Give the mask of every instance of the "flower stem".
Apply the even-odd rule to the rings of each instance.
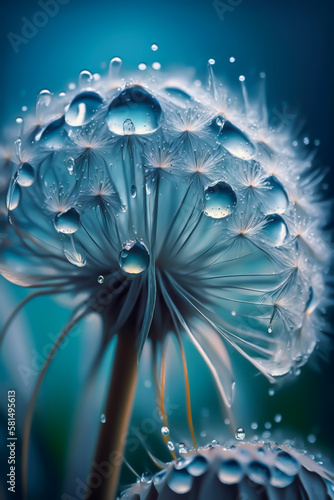
[[[131,415],[136,386],[137,374],[137,349],[135,343],[135,336],[122,331],[118,336],[113,367],[107,399],[104,413],[106,418],[105,423],[101,423],[100,431],[93,464],[92,465],[92,475],[96,476],[97,471],[99,471],[99,480],[93,485],[88,483],[86,499],[93,500],[114,500],[117,490],[118,481],[122,463],[127,431]]]

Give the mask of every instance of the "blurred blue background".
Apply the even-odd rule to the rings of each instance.
[[[0,128],[22,115],[22,105],[32,109],[37,93],[44,87],[55,93],[66,90],[68,83],[76,80],[81,69],[88,69],[93,72],[105,72],[109,61],[114,56],[122,57],[126,70],[135,69],[141,61],[149,65],[158,60],[163,68],[193,67],[199,78],[205,78],[207,59],[216,59],[215,72],[232,86],[238,86],[238,75],[244,74],[251,85],[262,71],[267,74],[268,109],[274,112],[284,109],[283,103],[287,103],[289,112],[297,112],[301,123],[305,123],[302,136],[309,136],[312,145],[315,140],[320,140],[316,162],[331,168],[328,180],[330,197],[334,188],[333,157],[334,67],[333,63],[334,37],[333,23],[334,5],[333,0],[281,0],[277,2],[265,0],[237,0],[222,2],[199,0],[140,1],[62,0],[57,2],[58,12],[43,18],[37,15],[48,1],[26,0],[14,0],[1,4],[0,27],[1,78],[0,83]],[[317,447],[333,458],[334,440],[333,426],[334,418],[333,386],[334,382],[334,353],[327,354],[324,362],[317,352],[298,378],[283,388],[273,397],[268,397],[268,385],[258,378],[254,380],[254,390],[248,398],[248,422],[244,423],[245,428],[262,413],[262,425],[277,413],[281,413],[288,437],[299,435],[307,443],[308,434],[317,434]],[[33,321],[36,337],[42,340],[45,322],[50,321],[49,307],[39,308],[30,307],[30,316],[39,318]],[[65,409],[58,421],[57,436],[65,429]],[[27,24],[36,20],[45,25],[35,29],[26,31]],[[67,404],[71,406],[71,391],[74,385],[70,383],[65,391]],[[54,322],[47,330],[58,331],[58,321]],[[151,43],[157,43],[159,47],[157,53],[151,50]],[[51,433],[54,426],[53,420],[46,428]],[[62,452],[53,454],[61,460]],[[235,63],[228,62],[231,56],[235,57]]]

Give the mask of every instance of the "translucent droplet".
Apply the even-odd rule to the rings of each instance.
[[[240,482],[244,475],[242,468],[240,464],[237,460],[233,459],[228,459],[230,460],[225,460],[221,463],[217,473],[218,478],[222,483],[229,484],[236,484]]]
[[[182,469],[180,470],[174,469],[168,478],[168,485],[170,489],[174,492],[178,494],[183,494],[187,493],[191,490],[193,482],[193,477],[188,473],[186,469]]]
[[[127,118],[123,123],[123,134],[126,135],[131,135],[135,133],[135,127],[131,119]]]
[[[82,126],[88,124],[95,116],[98,111],[102,106],[103,102],[102,97],[97,93],[93,91],[86,90],[77,95],[72,101],[68,109],[65,114],[65,120],[68,125],[76,127]]]
[[[213,439],[211,443],[212,446],[215,447],[219,446],[219,442],[215,439]]]
[[[133,133],[140,134],[147,134],[155,131],[159,127],[159,123],[162,111],[159,103],[157,99],[142,87],[138,85],[134,85],[124,89],[118,96],[114,98],[109,107],[106,119],[110,131],[119,135],[123,135],[127,132],[124,129],[124,122],[129,119],[134,127]]]
[[[222,129],[225,123],[225,120],[223,116],[222,115],[218,115],[216,119],[216,124]]]
[[[174,451],[175,447],[172,441],[168,441],[167,446],[170,451]]]
[[[185,444],[184,443],[180,443],[179,446],[179,454],[183,455],[188,453],[188,450]]]
[[[261,462],[255,460],[251,462],[250,462],[247,467],[247,471],[249,479],[255,483],[258,484],[264,484],[270,479],[271,473],[270,475],[270,470],[266,465]]]
[[[97,280],[99,284],[103,284],[104,282],[104,277],[103,275],[99,275],[97,279]]]
[[[307,437],[307,439],[310,444],[314,444],[315,443],[317,439],[315,435],[313,434],[309,434]]]
[[[272,329],[270,326],[268,329],[268,333],[272,333]]]
[[[198,454],[193,460],[187,467],[187,470],[192,476],[197,477],[203,475],[207,470],[209,465],[207,460],[202,456]]]
[[[298,472],[299,468],[299,464],[296,458],[295,458],[291,455],[285,451],[281,451],[277,454],[276,459],[276,464],[278,468],[287,474],[291,475],[295,475]]]
[[[35,174],[34,169],[29,163],[26,162],[22,164],[17,173],[18,174],[17,179],[18,184],[23,187],[28,187],[32,185],[34,181]]]
[[[276,423],[280,423],[282,420],[282,415],[280,414],[276,414],[274,418],[274,419]]]
[[[55,227],[58,232],[65,234],[72,234],[78,231],[80,222],[80,216],[78,212],[77,212],[75,208],[71,208],[65,212],[61,212],[61,213],[56,215],[54,222]]]
[[[129,274],[136,275],[141,273],[146,270],[149,264],[149,254],[148,250],[145,245],[136,240],[128,240],[124,245],[120,253],[119,258],[119,264],[122,270]]]
[[[119,74],[122,65],[122,61],[119,57],[115,57],[113,58],[112,58],[109,64],[109,78],[114,81],[115,80],[118,78]]]
[[[86,88],[90,87],[94,79],[92,74],[91,72],[87,70],[84,70],[80,72],[79,77],[79,87],[82,88]]]
[[[210,65],[214,65],[215,64],[215,60],[212,58],[211,57],[208,61],[208,62]]]
[[[65,123],[64,117],[62,116],[49,124],[41,133],[36,135],[36,141],[40,141],[45,147],[52,149],[60,149],[62,148],[67,137],[67,133],[64,127]]]
[[[145,63],[141,63],[138,65],[138,69],[142,71],[146,70],[147,66]]]
[[[251,425],[252,430],[256,430],[258,428],[258,424],[255,422],[254,421]]]
[[[235,61],[235,59],[233,56],[229,58],[229,61],[232,63],[236,62]]]
[[[102,413],[100,419],[101,423],[106,423],[106,417],[104,413]]]
[[[152,64],[152,68],[155,70],[160,70],[161,68],[161,63],[157,62],[155,62]]]
[[[51,101],[51,94],[49,90],[45,89],[43,89],[38,95],[36,101],[36,119],[38,123],[42,123],[44,120],[47,114],[49,105],[50,105]]]
[[[275,390],[272,388],[271,387],[268,391],[269,396],[274,396],[275,394]]]
[[[86,264],[86,256],[83,248],[80,242],[74,240],[74,235],[71,234],[63,240],[63,247],[64,253],[68,261],[72,264],[78,267],[84,267]]]
[[[245,160],[249,160],[254,156],[255,150],[254,146],[246,134],[230,122],[231,121],[226,120],[224,124],[223,128],[217,129],[217,141],[232,155]],[[216,120],[212,123],[215,124]]]
[[[18,206],[20,201],[21,195],[21,190],[19,185],[18,185],[16,180],[14,180],[8,191],[7,200],[7,207],[9,211],[11,211],[15,210]]]
[[[274,176],[269,176],[266,180],[266,186],[269,187],[265,197],[264,208],[265,213],[270,214],[280,214],[284,213],[288,206],[289,200],[286,192],[283,186],[278,179]]]
[[[204,213],[208,216],[216,219],[220,219],[226,217],[231,214],[234,209],[237,202],[236,196],[233,190],[230,185],[222,181],[220,181],[214,185],[209,187],[205,190],[204,203]]]
[[[141,476],[141,482],[145,484],[150,484],[152,481],[152,474],[148,472],[144,472]]]
[[[72,175],[74,171],[75,163],[75,161],[73,157],[69,157],[68,161],[67,162],[67,169],[70,175]]]
[[[151,45],[152,52],[153,51],[157,51],[158,49],[158,45],[154,43],[154,44]]]
[[[265,225],[263,228],[263,233],[265,240],[269,242],[274,246],[279,246],[283,244],[287,234],[288,230],[285,222],[281,216],[277,214],[270,214],[265,219]]]
[[[245,432],[243,428],[239,427],[235,432],[235,438],[238,440],[243,440],[245,437]]]
[[[164,436],[168,436],[170,431],[169,432],[169,428],[167,426],[163,426],[161,429],[161,434]]]

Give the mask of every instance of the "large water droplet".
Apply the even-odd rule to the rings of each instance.
[[[74,236],[70,234],[69,237],[66,237],[63,242],[63,247],[64,253],[68,261],[72,264],[78,267],[84,267],[86,264],[86,257],[84,249],[79,241],[75,241]]]
[[[264,210],[266,214],[271,214],[275,213],[280,214],[284,213],[288,206],[289,202],[288,196],[282,184],[276,177],[272,175],[266,179],[266,186],[270,189],[265,193]]]
[[[54,222],[56,230],[64,234],[72,234],[76,232],[79,228],[80,220],[80,216],[78,212],[77,212],[75,208],[71,208],[65,212],[56,215]]]
[[[65,129],[64,130],[65,120],[63,116],[62,116],[49,124],[41,133],[36,135],[36,141],[40,141],[45,147],[52,149],[60,149],[62,148],[67,137],[67,133]]]
[[[203,475],[207,470],[209,465],[207,459],[204,457],[199,455],[194,458],[194,459],[187,467],[187,471],[193,476],[197,477]]]
[[[119,264],[122,270],[129,274],[137,275],[145,271],[149,264],[149,254],[148,250],[145,245],[136,240],[128,240],[124,245],[119,255]]]
[[[245,160],[249,160],[254,156],[255,150],[254,146],[250,140],[247,135],[229,121],[228,120],[224,121],[223,125],[217,122],[217,118],[219,118],[219,122],[222,122],[222,118],[220,114],[212,123],[212,127],[217,134],[217,141],[232,155]]]
[[[247,469],[249,479],[252,481],[257,484],[264,484],[269,480],[271,475],[270,472],[269,468],[264,464],[258,461],[254,460],[248,464]]]
[[[155,131],[159,126],[159,122],[162,111],[159,103],[157,99],[142,87],[138,85],[134,85],[126,88],[116,97],[114,98],[109,107],[106,119],[109,129],[113,132],[119,135],[125,135],[124,124],[125,120],[130,120],[134,127],[136,134],[147,134]]]
[[[291,475],[295,475],[298,472],[299,468],[299,464],[296,458],[295,458],[291,455],[285,451],[281,450],[277,455],[276,458],[276,464],[278,468],[287,474]]]
[[[21,195],[21,190],[19,185],[18,185],[16,180],[14,180],[8,191],[7,200],[7,207],[9,211],[11,211],[15,210],[18,206],[20,201]]]
[[[173,470],[168,479],[168,485],[170,489],[174,492],[178,494],[183,494],[187,493],[191,490],[193,482],[193,477],[184,469],[179,470]]]
[[[26,162],[22,164],[17,173],[17,181],[20,186],[24,187],[28,187],[32,185],[34,181],[34,177],[35,175],[34,168],[28,163]]]
[[[235,434],[235,438],[238,440],[243,440],[245,437],[245,432],[243,428],[239,427],[236,431]]]
[[[164,436],[168,436],[170,431],[169,432],[169,428],[167,426],[163,426],[161,429],[161,434]]]
[[[205,206],[204,211],[205,215],[217,219],[223,218],[231,214],[235,207],[237,200],[236,196],[233,190],[230,185],[222,181],[220,181],[214,185],[209,187],[205,190],[204,203]]]
[[[244,474],[242,468],[240,464],[237,460],[233,459],[229,459],[222,462],[217,473],[218,478],[222,483],[229,484],[235,484],[240,482]]]
[[[265,219],[266,223],[263,229],[263,233],[264,237],[268,242],[274,246],[279,246],[283,244],[287,234],[288,230],[285,222],[281,216],[277,214],[270,214]]]
[[[97,93],[93,91],[86,90],[77,95],[73,100],[70,105],[65,115],[65,120],[68,125],[77,127],[85,125],[89,123],[95,116],[98,110],[102,107],[103,101],[101,96]]]

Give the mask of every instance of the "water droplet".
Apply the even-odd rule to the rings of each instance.
[[[163,426],[161,429],[161,434],[164,436],[168,436],[170,431],[169,432],[169,428],[167,426]]]
[[[220,181],[214,185],[209,187],[205,190],[204,211],[205,215],[216,219],[220,219],[225,217],[232,213],[234,209],[237,202],[236,196],[233,190],[230,185],[222,181]]]
[[[158,49],[158,45],[154,43],[154,44],[151,45],[152,52],[153,51],[157,51]]]
[[[174,451],[175,447],[172,441],[168,441],[167,446],[170,451]]]
[[[244,475],[242,468],[240,464],[237,460],[233,459],[228,459],[221,463],[217,473],[218,478],[222,483],[229,484],[235,484],[240,482]]]
[[[269,242],[273,245],[277,247],[283,244],[287,234],[288,230],[285,222],[281,216],[277,214],[272,214],[265,217],[265,225],[263,228],[263,233],[265,240]]]
[[[234,316],[236,316],[236,311],[231,311],[231,315]]]
[[[36,119],[38,123],[42,123],[44,120],[48,111],[48,108],[51,102],[51,94],[49,90],[45,89],[43,89],[38,95],[36,101]]]
[[[134,85],[126,88],[116,97],[114,98],[109,107],[106,119],[110,131],[123,136],[125,133],[123,124],[126,120],[130,120],[134,127],[135,134],[147,134],[155,131],[159,126],[159,122],[162,111],[159,103],[157,99],[142,87],[138,85]]]
[[[255,422],[254,421],[251,425],[252,430],[256,430],[258,428],[258,424]]]
[[[307,439],[310,444],[314,444],[315,443],[317,439],[315,435],[313,434],[309,434],[307,437]]]
[[[16,155],[20,160],[21,155],[22,145],[22,140],[19,138],[14,142],[15,146],[15,151]]]
[[[65,129],[64,130],[65,120],[63,116],[51,122],[41,133],[36,135],[35,139],[40,142],[46,147],[52,149],[60,149],[62,148],[67,137],[67,133]]]
[[[268,333],[272,333],[272,328],[270,327],[268,327]]]
[[[70,263],[78,267],[84,267],[86,264],[86,257],[85,252],[80,242],[74,240],[74,235],[70,234],[69,237],[66,237],[63,242],[63,248],[65,256]]]
[[[274,418],[274,419],[276,423],[280,423],[282,420],[282,415],[280,414],[276,414]]]
[[[119,264],[122,270],[129,274],[137,275],[141,273],[146,270],[149,264],[149,254],[148,250],[145,245],[136,240],[128,240],[124,245],[120,253],[119,258]]]
[[[20,187],[17,183],[17,179],[15,179],[12,183],[8,191],[7,200],[7,207],[9,211],[11,211],[15,210],[18,206],[20,201],[21,195],[21,191]]]
[[[235,59],[233,56],[229,58],[229,61],[232,63],[236,62],[235,61]]]
[[[274,396],[275,394],[275,390],[272,388],[271,387],[268,391],[269,396]]]
[[[296,458],[295,458],[291,455],[285,451],[281,451],[277,454],[276,459],[276,464],[278,468],[287,474],[294,475],[298,472],[299,468],[299,464]]]
[[[145,63],[141,63],[138,65],[138,69],[142,71],[146,70],[147,69],[147,65]]]
[[[67,169],[70,175],[72,175],[74,171],[75,163],[75,159],[73,157],[69,157],[67,163]]]
[[[287,474],[278,468],[274,466],[271,470],[271,477],[270,481],[271,485],[275,487],[276,488],[285,488],[291,484],[294,480],[294,476],[292,475]]]
[[[155,62],[152,64],[152,68],[155,70],[160,70],[161,68],[161,63],[157,62]]]
[[[245,432],[243,428],[239,427],[235,432],[235,438],[238,440],[243,440],[245,437]]]
[[[72,101],[70,105],[65,114],[65,120],[68,125],[76,127],[87,125],[95,116],[98,110],[102,107],[103,101],[101,96],[97,93],[93,91],[86,90],[77,95]]]
[[[211,58],[208,60],[208,62],[210,65],[214,65],[215,64],[215,60]]]
[[[303,143],[306,145],[309,145],[310,143],[310,139],[308,137],[304,137],[303,139]]]
[[[224,119],[223,115],[218,115],[216,119],[216,124],[222,129],[225,123],[225,119]]]
[[[136,198],[137,192],[137,187],[134,185],[132,185],[131,188],[131,196],[132,198]]]
[[[289,200],[286,192],[283,186],[280,182],[276,177],[272,175],[266,179],[266,186],[268,187],[268,191],[265,193],[264,208],[264,212],[267,214],[273,214],[275,213],[280,214],[284,213],[288,206]]]
[[[80,222],[80,216],[78,212],[77,212],[75,208],[70,208],[70,209],[55,216],[54,224],[57,231],[66,234],[72,234],[78,231]]]
[[[179,454],[183,455],[188,453],[188,450],[185,444],[184,443],[180,443],[179,446]]]
[[[126,135],[131,135],[135,133],[135,127],[131,119],[127,118],[123,123],[123,134]]]
[[[266,422],[264,425],[265,428],[269,430],[270,428],[271,430],[272,424],[270,422]]]
[[[244,75],[240,75],[239,77],[239,81],[242,82],[246,81],[245,80],[245,76]]]
[[[141,482],[145,484],[150,484],[152,481],[152,474],[148,472],[144,472],[141,476]]]
[[[184,494],[190,492],[192,487],[193,481],[193,477],[188,473],[186,469],[178,470],[174,469],[168,478],[168,485],[170,489],[174,492],[178,494]]]
[[[109,64],[109,77],[111,80],[115,80],[118,78],[119,74],[122,65],[122,61],[119,57],[115,57],[113,58],[112,58]]]
[[[214,447],[220,446],[219,445],[219,444],[218,440],[214,439],[211,441],[211,445]]]
[[[87,70],[84,70],[80,72],[79,77],[79,87],[82,88],[86,88],[90,87],[94,79],[93,80],[93,76],[91,72]]]
[[[264,484],[269,480],[271,475],[270,473],[270,469],[264,464],[258,461],[254,460],[248,464],[247,469],[249,479],[255,483],[258,484]]]
[[[35,174],[34,169],[29,163],[26,162],[22,164],[17,173],[18,174],[17,181],[20,186],[24,187],[28,187],[32,185],[34,181]]]
[[[207,460],[202,456],[201,455],[197,455],[193,460],[187,467],[187,470],[192,476],[197,477],[203,475],[207,470],[209,465]]]
[[[106,423],[106,417],[104,413],[102,413],[100,418],[101,422],[102,423]]]
[[[217,135],[217,141],[232,155],[245,160],[250,160],[254,156],[255,150],[254,146],[250,140],[247,135],[229,121],[227,119],[221,129],[220,125],[216,131]],[[217,119],[213,121],[213,128],[218,127],[218,125],[216,122]]]
[[[99,275],[97,279],[97,280],[99,284],[103,284],[104,282],[104,277],[103,275]]]

